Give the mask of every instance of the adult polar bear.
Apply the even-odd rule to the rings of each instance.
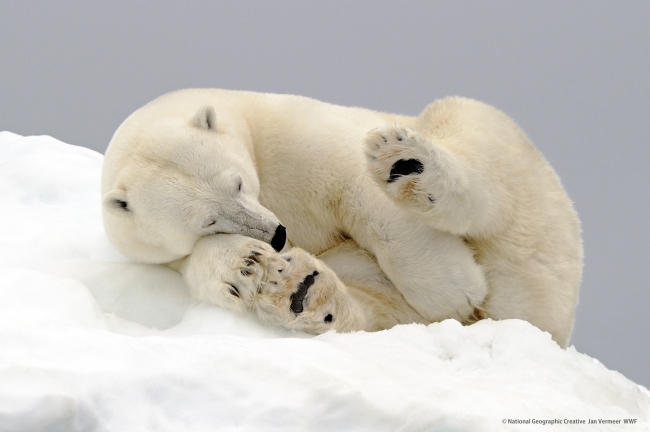
[[[137,261],[167,264],[182,271],[191,291],[199,298],[237,310],[252,308],[265,320],[316,333],[330,329],[377,329],[403,322],[433,322],[452,317],[466,323],[481,317],[524,319],[550,333],[561,346],[566,346],[572,330],[582,267],[582,250],[578,218],[555,172],[509,117],[482,102],[454,97],[434,102],[415,118],[331,105],[304,97],[206,89],[189,89],[166,94],[133,113],[117,130],[106,153],[102,181],[104,225],[110,240],[124,253]],[[323,258],[330,266],[297,248],[279,255],[259,240],[283,248],[285,228],[290,243]]]

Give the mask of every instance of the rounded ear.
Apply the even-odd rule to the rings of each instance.
[[[109,192],[104,196],[102,201],[105,208],[113,213],[121,216],[125,216],[130,215],[133,213],[130,207],[127,199],[125,190],[116,189]]]
[[[208,105],[201,107],[192,119],[192,124],[193,126],[207,130],[216,131],[217,124],[216,121],[216,114],[214,108],[211,106]]]

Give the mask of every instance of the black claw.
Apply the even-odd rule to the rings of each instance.
[[[245,262],[245,264],[248,266],[252,266],[256,261],[257,263],[257,261],[249,259],[248,258]]]
[[[415,174],[419,174],[423,172],[424,168],[423,164],[418,160],[412,159],[404,160],[402,159],[395,162],[390,172],[388,181],[389,183],[393,182],[402,176],[406,175]]]
[[[248,259],[258,263],[259,262],[258,259],[257,259],[255,254],[253,254],[249,256]],[[259,255],[261,254],[256,254]]]
[[[250,270],[246,269],[241,269],[240,273],[244,276],[248,276],[252,274],[252,272]]]
[[[228,284],[232,287],[229,289],[229,293],[234,296],[239,298],[240,296],[240,294],[238,288],[231,284]]]
[[[435,204],[436,200],[433,196],[429,195],[428,196],[428,200],[433,204]]]

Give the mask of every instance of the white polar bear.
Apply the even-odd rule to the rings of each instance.
[[[104,224],[110,240],[125,254],[142,262],[165,263],[180,270],[195,297],[237,310],[254,309],[263,320],[315,333],[329,330],[382,329],[398,323],[439,321],[450,317],[467,323],[482,318],[521,318],[550,333],[561,346],[566,346],[572,330],[582,267],[582,248],[578,218],[554,171],[521,131],[506,115],[483,103],[458,97],[436,101],[415,118],[331,105],[304,97],[192,88],[164,95],[132,114],[116,132],[106,153],[102,183]],[[290,244],[299,247],[277,254],[285,242],[285,227]]]

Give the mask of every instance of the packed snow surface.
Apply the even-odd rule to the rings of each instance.
[[[88,149],[67,145],[49,137],[27,137],[1,132],[0,145],[0,431],[215,431],[219,430],[394,431],[596,430],[648,430],[650,399],[648,391],[572,347],[562,351],[549,336],[522,320],[482,321],[467,328],[452,320],[430,325],[405,325],[377,333],[326,334],[314,337],[263,326],[251,316],[243,316],[191,300],[179,274],[165,267],[131,263],[110,246],[103,232],[100,209],[100,176],[103,156]],[[540,420],[560,420],[560,425],[544,426]],[[636,425],[624,425],[623,419],[636,419]],[[586,424],[567,424],[565,420],[583,420]],[[616,425],[601,420],[621,421]]]

